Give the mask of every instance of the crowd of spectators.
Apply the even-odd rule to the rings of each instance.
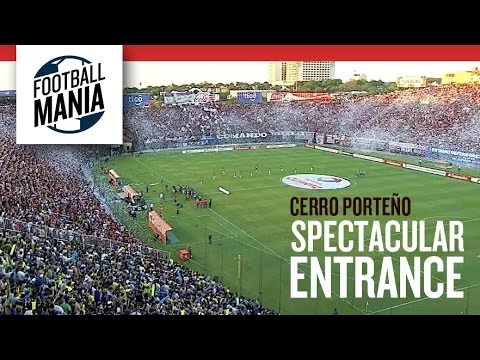
[[[105,238],[130,243],[135,241],[131,234],[118,222],[113,219],[103,204],[97,199],[90,184],[86,181],[81,168],[67,167],[61,170],[57,169],[60,165],[52,166],[51,162],[43,160],[41,155],[37,155],[38,151],[34,151],[27,147],[18,146],[5,137],[0,137],[0,217],[17,219],[33,225],[41,225],[51,229],[60,229],[64,231],[79,232],[101,238]]]
[[[62,240],[51,237],[39,237],[27,231],[15,232],[3,231],[0,235],[0,315],[96,315],[100,314],[115,315],[202,315],[206,314],[225,315],[252,315],[273,314],[262,308],[258,301],[252,301],[236,295],[217,282],[171,261],[145,255],[137,251],[129,251],[127,247],[120,243],[110,246],[104,242]]]
[[[151,252],[139,251],[142,247],[130,232],[115,219],[95,189],[89,168],[98,158],[98,148],[62,146],[23,146],[15,144],[15,106],[0,107],[0,314],[211,314],[272,314],[258,303],[236,295],[217,282]],[[305,131],[386,140],[391,140],[480,152],[480,86],[446,86],[413,89],[386,94],[348,99],[331,103],[271,103],[256,105],[242,105],[222,103],[199,106],[165,106],[158,108],[124,108],[125,128],[132,137],[137,149],[169,147],[181,142],[244,132],[267,133],[281,131]]]
[[[314,103],[296,102],[249,105],[218,103],[211,105],[164,106],[157,108],[124,108],[124,123],[128,132],[132,134],[137,149],[173,147],[182,142],[199,140],[204,138],[251,132],[258,133],[268,133],[282,131],[305,131],[339,135],[405,142],[475,152],[480,151],[480,127],[478,123],[480,107],[480,85],[452,85],[448,86],[433,86],[421,89],[409,89],[373,96],[355,97],[331,103]]]
[[[21,146],[15,144],[15,107],[0,108],[0,248],[0,315],[24,315],[51,314],[62,315],[105,314],[132,315],[155,314],[197,314],[273,314],[263,308],[258,301],[251,301],[235,294],[216,281],[181,266],[138,243],[130,233],[110,215],[107,208],[96,196],[89,178],[84,170],[86,164],[94,160],[96,152],[87,147],[47,146]]]

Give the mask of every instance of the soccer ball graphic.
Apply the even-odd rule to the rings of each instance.
[[[61,73],[75,69],[79,69],[83,66],[91,63],[91,61],[81,57],[71,55],[67,55],[54,58],[43,65],[37,72],[34,78],[37,78],[57,73]],[[73,134],[82,132],[87,130],[96,124],[104,114],[104,110],[98,113],[90,114],[76,118],[62,120],[52,125],[46,126],[50,129],[57,132],[65,134]]]

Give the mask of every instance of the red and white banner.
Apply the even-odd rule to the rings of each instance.
[[[269,101],[274,102],[280,102],[301,101],[324,102],[331,102],[335,99],[330,94],[326,93],[306,93],[302,92],[298,93],[284,92],[275,92],[277,93],[272,93]]]

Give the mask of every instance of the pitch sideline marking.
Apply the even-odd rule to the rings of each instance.
[[[232,234],[233,234],[233,238],[232,236],[227,236],[213,229],[212,230],[225,236],[229,238],[231,238],[235,239],[234,241],[238,242],[252,248],[265,253],[268,254],[278,257],[278,255],[271,252],[268,248],[264,249],[258,248],[250,244],[244,242],[240,240],[238,240],[238,234],[237,234],[223,224],[218,220],[211,216],[208,216],[212,219]]]
[[[232,235],[228,235],[223,233],[222,232],[210,227],[206,226],[205,229],[206,230],[210,231],[208,232],[214,232],[212,233],[218,234],[224,237],[229,239],[238,237],[237,236],[237,235],[232,232],[233,236]],[[208,215],[209,218],[212,218],[210,217],[212,216]],[[201,241],[204,242],[206,241]]]
[[[211,216],[209,216],[209,218],[216,222],[218,224],[233,235],[234,238],[238,238],[238,235],[219,221],[213,217]]]
[[[269,255],[276,256],[268,251],[269,250],[262,249],[252,245],[240,240],[238,240],[238,236],[239,235],[235,234],[235,237],[228,236],[224,234],[221,235],[224,235],[227,239],[234,239],[234,241],[246,246],[254,249],[261,252],[265,253]],[[221,234],[221,233],[214,230],[213,231]],[[215,240],[212,241],[215,242]]]

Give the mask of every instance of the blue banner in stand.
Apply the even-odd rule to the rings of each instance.
[[[126,107],[145,107],[149,106],[150,100],[150,94],[148,93],[132,93],[128,94],[124,94],[123,97],[123,106]]]
[[[0,97],[3,97],[16,96],[16,90],[5,90],[1,91],[0,89]]]
[[[237,103],[244,104],[255,104],[262,103],[262,92],[260,91],[246,91],[244,92],[239,92],[237,95]]]

